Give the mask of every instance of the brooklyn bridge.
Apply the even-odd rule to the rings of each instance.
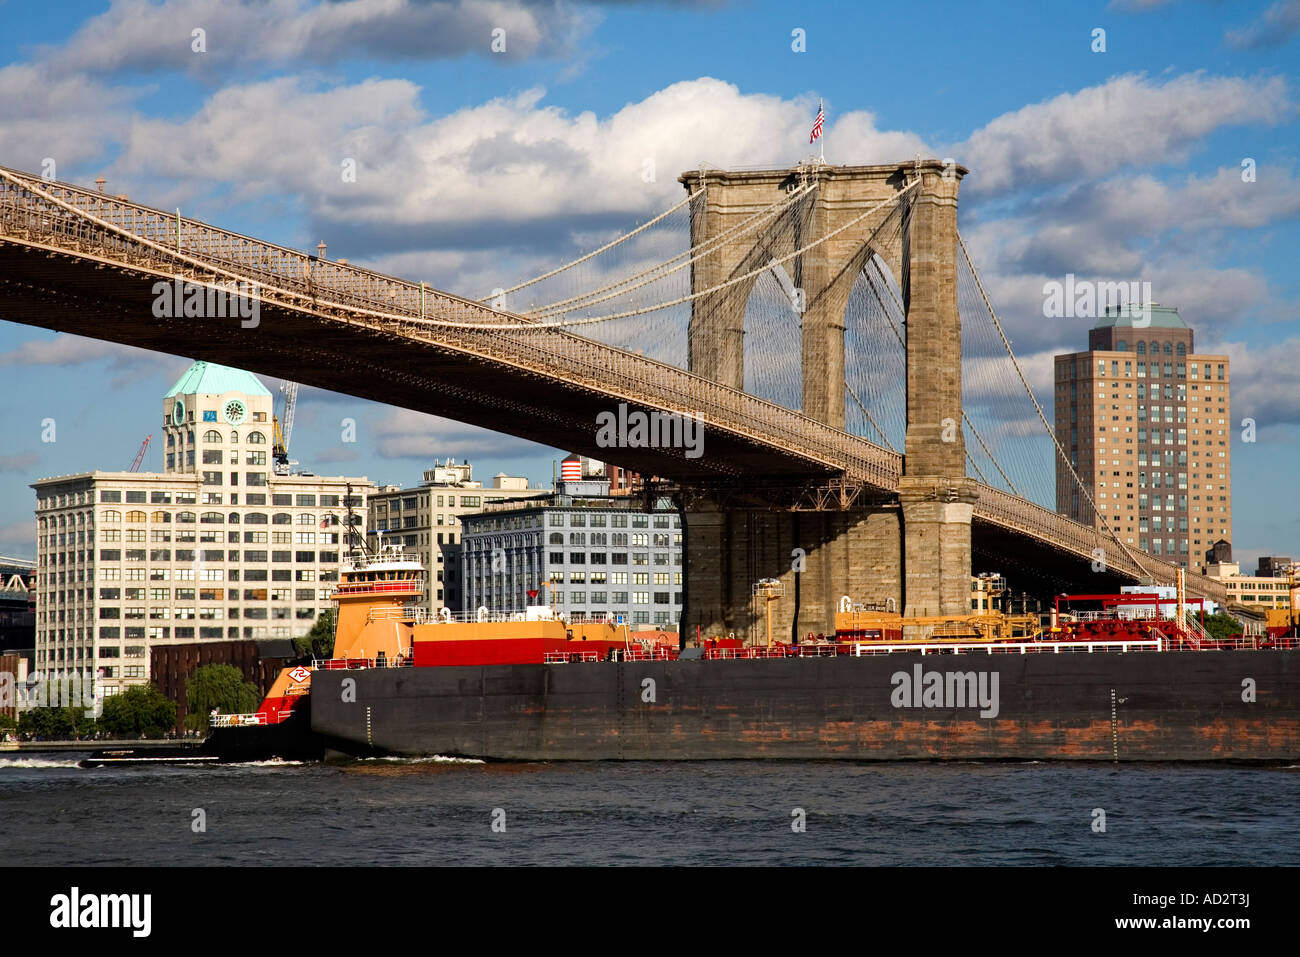
[[[957,198],[965,168],[931,159],[838,168],[813,162],[786,170],[696,170],[682,174],[683,200],[630,232],[548,273],[473,299],[263,241],[94,190],[0,168],[0,319],[211,361],[478,425],[659,477],[679,496],[688,533],[683,627],[740,632],[758,615],[751,585],[761,578],[781,578],[799,599],[781,603],[780,626],[820,630],[845,594],[856,600],[893,601],[909,615],[967,615],[972,571],[999,572],[1015,590],[1043,597],[1066,590],[1101,592],[1127,582],[1174,582],[1177,567],[1135,549],[1102,520],[1097,528],[1068,519],[1050,508],[1059,482],[1088,501],[1088,490],[1057,441],[957,229]],[[598,421],[624,405],[628,410],[691,418],[700,430],[698,447],[600,443]],[[258,322],[218,315],[155,315],[156,283],[256,289]],[[1225,601],[1220,583],[1189,575],[1188,594]]]

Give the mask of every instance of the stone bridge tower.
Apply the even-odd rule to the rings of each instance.
[[[768,508],[738,507],[724,495],[689,517],[689,589],[683,627],[756,636],[751,583],[762,577],[782,578],[788,598],[777,604],[781,635],[829,631],[841,595],[870,602],[891,599],[910,616],[969,614],[973,485],[966,477],[962,424],[961,332],[957,301],[957,195],[964,167],[930,160],[883,166],[832,167],[819,165],[779,171],[693,171],[679,177],[688,191],[705,190],[692,215],[691,244],[718,243],[693,266],[693,288],[700,291],[754,271],[827,235],[832,237],[784,264],[795,287],[802,292],[802,412],[841,430],[845,424],[845,311],[854,283],[872,256],[879,255],[900,285],[906,314],[907,420],[904,475],[897,493],[848,509],[795,511],[775,499]],[[690,371],[740,390],[744,387],[744,315],[757,276],[694,300],[689,332]],[[814,187],[786,211],[752,229],[735,228],[805,185]],[[896,210],[892,202],[864,217],[874,207],[901,195],[901,229],[883,229],[877,243],[867,239]]]

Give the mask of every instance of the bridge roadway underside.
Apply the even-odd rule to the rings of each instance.
[[[239,318],[156,318],[152,313],[156,275],[98,264],[82,258],[0,243],[0,319],[222,364],[461,421],[602,460],[615,458],[597,443],[597,413],[617,410],[619,397],[579,388],[563,380],[439,345],[263,303],[257,328],[242,328]],[[705,428],[701,456],[691,458],[680,448],[619,448],[616,464],[649,475],[658,475],[685,482],[740,478],[757,485],[769,479],[779,484],[820,479],[806,458],[731,432]]]

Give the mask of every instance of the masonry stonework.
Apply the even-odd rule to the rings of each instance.
[[[807,307],[802,315],[802,412],[841,430],[845,423],[845,310],[854,282],[874,253],[885,262],[902,288],[907,320],[907,424],[904,472],[896,506],[864,511],[805,512],[706,510],[691,516],[688,567],[690,591],[684,631],[698,624],[704,632],[736,632],[757,641],[763,610],[751,594],[753,583],[764,577],[780,578],[787,588],[774,613],[778,635],[830,631],[840,597],[879,602],[892,598],[909,615],[958,615],[968,613],[972,512],[977,488],[966,476],[962,429],[961,330],[957,302],[957,193],[964,168],[932,160],[886,166],[836,167],[814,166],[782,171],[694,171],[680,177],[686,189],[705,191],[692,216],[692,245],[713,243],[693,266],[693,288],[700,292],[762,268],[863,217],[862,221],[783,264]],[[690,371],[735,388],[744,387],[744,316],[756,275],[694,300],[688,336]],[[900,229],[878,229],[895,212],[893,203],[866,214],[919,180],[905,198]],[[798,190],[807,190],[786,212],[764,221],[763,212]],[[790,567],[793,548],[806,550],[806,570],[797,577]],[[753,216],[760,225],[757,231],[735,229]]]

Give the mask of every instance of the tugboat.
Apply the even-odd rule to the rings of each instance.
[[[323,748],[310,727],[310,668],[301,665],[281,670],[257,712],[248,714],[214,714],[210,716],[210,732],[201,744],[188,746],[127,748],[98,750],[78,763],[83,767],[112,767],[169,764],[187,765],[275,760],[296,761],[314,761],[323,758]]]

